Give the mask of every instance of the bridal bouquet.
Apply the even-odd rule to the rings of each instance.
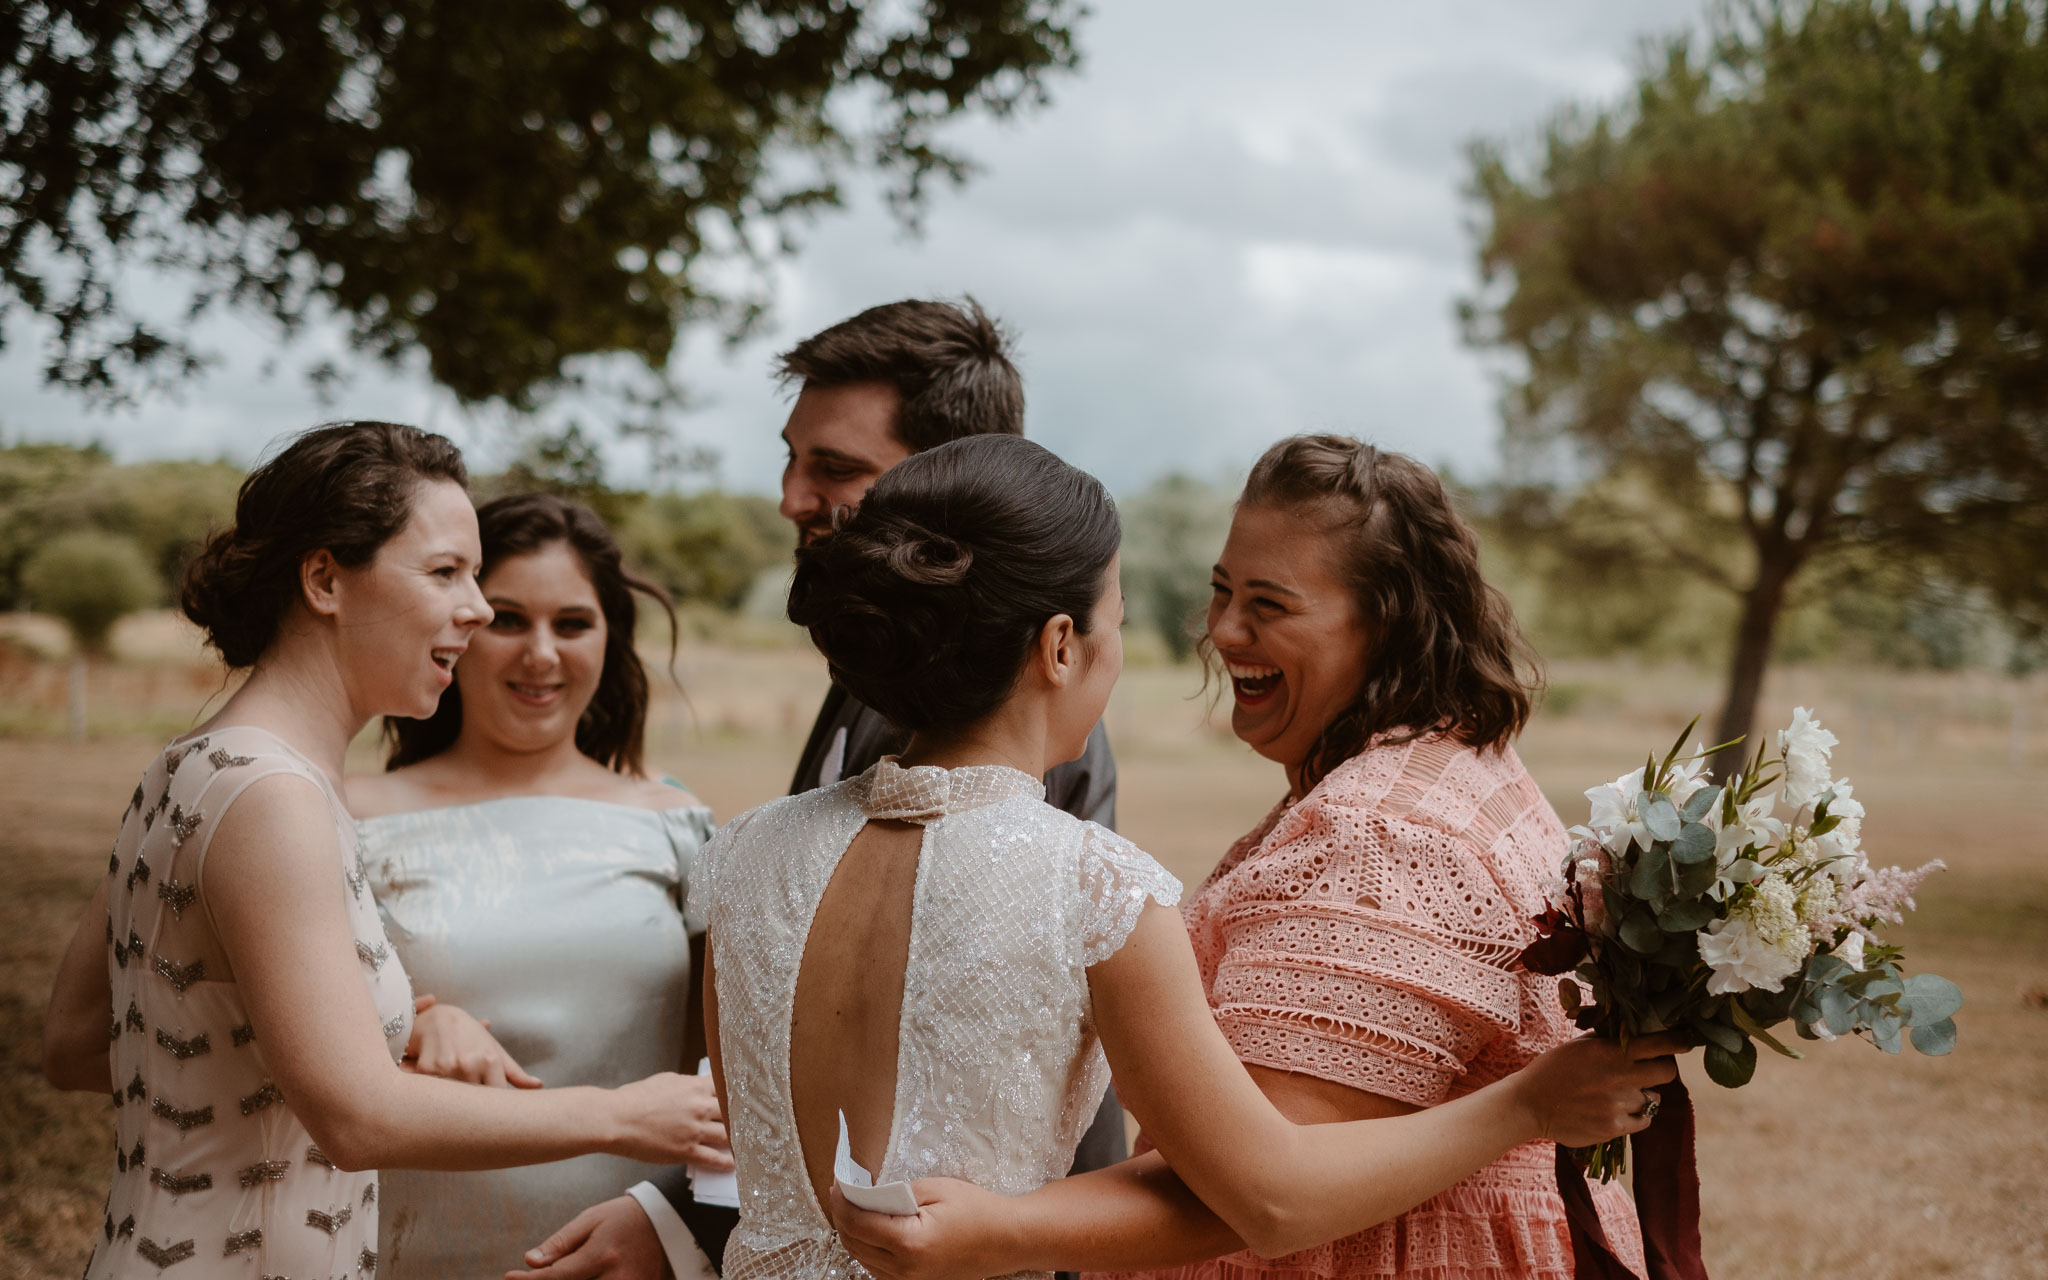
[[[1588,791],[1591,820],[1571,829],[1572,845],[1524,964],[1537,973],[1562,974],[1559,996],[1580,1027],[1617,1039],[1676,1029],[1704,1044],[1704,1065],[1711,1079],[1731,1089],[1751,1080],[1759,1042],[1788,1057],[1803,1056],[1771,1032],[1789,1019],[1800,1038],[1829,1040],[1855,1033],[1894,1054],[1908,1035],[1918,1052],[1937,1056],[1953,1049],[1961,992],[1945,978],[1903,972],[1901,949],[1882,940],[1880,926],[1901,923],[1922,880],[1945,864],[1936,859],[1913,871],[1873,867],[1859,845],[1864,809],[1847,780],[1830,778],[1830,752],[1838,739],[1800,707],[1778,736],[1776,759],[1759,749],[1742,772],[1716,786],[1704,773],[1709,750],[1679,758],[1691,724],[1663,758]],[[1625,1147],[1619,1140],[1574,1154],[1586,1172],[1607,1181],[1622,1169]]]

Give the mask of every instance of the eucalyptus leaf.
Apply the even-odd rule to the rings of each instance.
[[[1822,983],[1846,974],[1855,972],[1842,958],[1831,953],[1818,953],[1808,960],[1805,971],[1809,983]]]
[[[1945,1018],[1937,1022],[1913,1027],[1910,1038],[1916,1050],[1927,1056],[1944,1056],[1954,1049],[1957,1039],[1957,1032],[1953,1019]]]
[[[1582,1005],[1583,993],[1578,983],[1572,978],[1568,976],[1559,979],[1558,989],[1561,1007],[1568,1013],[1576,1013]]]
[[[1696,897],[1707,892],[1713,886],[1717,874],[1714,862],[1710,857],[1703,860],[1679,866],[1677,878],[1677,892],[1683,896]]]
[[[1697,933],[1693,931],[1665,932],[1664,944],[1654,956],[1655,963],[1674,974],[1691,966],[1698,958]]]
[[[1909,1024],[1916,1027],[1931,1026],[1949,1018],[1963,1006],[1963,995],[1959,987],[1949,980],[1933,974],[1922,973],[1907,977],[1903,984],[1904,999],[1900,1007]]]
[[[1654,917],[1645,909],[1638,905],[1624,918],[1619,931],[1620,940],[1630,949],[1642,956],[1654,955],[1664,944],[1666,936]]]
[[[1706,786],[1695,792],[1687,801],[1681,810],[1681,817],[1686,823],[1699,823],[1718,801],[1722,790],[1719,786]]]
[[[1735,998],[1744,1013],[1761,1026],[1769,1026],[1786,1019],[1799,999],[1801,988],[1797,980],[1790,980],[1776,993],[1755,988]]]
[[[1639,857],[1629,879],[1629,891],[1639,899],[1653,902],[1668,897],[1670,891],[1669,860],[1661,845],[1654,845]]]
[[[1781,1055],[1791,1058],[1803,1058],[1803,1054],[1785,1045],[1774,1037],[1762,1025],[1752,1018],[1738,1001],[1730,1005],[1729,1012],[1731,1020],[1737,1028],[1765,1044]]]
[[[1901,1053],[1902,1041],[1900,1026],[1895,1020],[1884,1019],[1872,1025],[1871,1030],[1874,1043],[1883,1051],[1892,1054]]]
[[[1716,843],[1715,831],[1705,825],[1696,821],[1683,824],[1678,836],[1672,841],[1670,855],[1674,861],[1684,864],[1712,860]]]
[[[1694,899],[1690,900],[1680,899],[1672,902],[1659,912],[1658,921],[1661,928],[1670,933],[1695,932],[1711,923],[1719,915],[1714,905]]]
[[[1855,1029],[1858,1019],[1858,1002],[1854,996],[1838,987],[1825,987],[1820,993],[1818,1000],[1823,1020],[1829,1031],[1838,1036],[1848,1034]]]
[[[1645,826],[1652,836],[1659,840],[1674,840],[1680,833],[1681,825],[1677,810],[1668,797],[1659,791],[1644,794],[1639,803],[1639,814]]]
[[[1717,1045],[1729,1053],[1739,1053],[1743,1042],[1743,1036],[1737,1030],[1715,1019],[1703,1018],[1690,1018],[1686,1024],[1693,1029],[1709,1044]]]
[[[1739,1051],[1731,1052],[1714,1043],[1709,1043],[1704,1050],[1704,1064],[1710,1079],[1726,1088],[1736,1088],[1748,1083],[1754,1074],[1757,1058],[1757,1051],[1754,1044],[1744,1040]]]

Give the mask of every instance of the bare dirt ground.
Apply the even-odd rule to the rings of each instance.
[[[1797,671],[1777,677],[1765,700],[1774,722],[1796,701],[1815,707],[1848,740],[1836,756],[1869,806],[1866,836],[1875,857],[1907,863],[1943,856],[1952,870],[1930,882],[1919,914],[1902,932],[1913,966],[1949,975],[1966,990],[1959,1051],[1945,1059],[1889,1058],[1861,1042],[1818,1046],[1805,1063],[1766,1058],[1749,1088],[1725,1092],[1688,1065],[1698,1109],[1707,1259],[1716,1277],[2048,1277],[2048,863],[2048,686],[1987,678]],[[105,1191],[111,1116],[99,1096],[57,1094],[42,1083],[37,1042],[51,971],[91,891],[126,796],[163,735],[191,722],[219,677],[188,666],[169,644],[165,657],[96,672],[96,739],[75,745],[51,734],[61,723],[61,673],[51,664],[18,657],[0,675],[0,739],[0,1279],[76,1275]],[[1119,758],[1121,827],[1191,883],[1280,795],[1279,770],[1246,752],[1190,698],[1200,679],[1188,669],[1140,668],[1128,673],[1108,716]],[[815,660],[799,650],[692,648],[676,668],[690,696],[661,701],[649,737],[654,765],[695,788],[724,817],[781,792],[824,681]],[[1609,665],[1556,669],[1552,704],[1523,739],[1522,753],[1568,822],[1584,817],[1583,788],[1620,773],[1714,699],[1710,675]],[[363,768],[376,760],[366,741],[357,755]]]

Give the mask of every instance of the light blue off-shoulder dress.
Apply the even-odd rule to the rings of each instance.
[[[416,988],[492,1021],[491,1030],[512,1056],[549,1086],[617,1086],[660,1071],[692,1070],[682,1059],[690,981],[689,935],[702,929],[684,917],[687,889],[697,854],[714,829],[710,810],[694,805],[660,811],[575,798],[534,796],[390,815],[357,824],[383,926]],[[444,1173],[393,1170],[384,1172],[378,1279],[499,1276],[523,1264],[520,1256],[587,1206],[615,1197],[655,1168],[603,1154],[548,1164],[490,1172]]]

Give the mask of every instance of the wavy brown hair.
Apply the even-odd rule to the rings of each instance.
[[[1351,586],[1370,648],[1360,695],[1331,721],[1310,751],[1305,772],[1310,786],[1375,740],[1397,744],[1440,732],[1481,750],[1502,748],[1523,730],[1542,682],[1538,660],[1522,635],[1506,597],[1482,579],[1477,537],[1455,510],[1436,474],[1413,459],[1341,435],[1300,435],[1277,442],[1253,467],[1239,504],[1294,513],[1318,525],[1330,540],[1340,572]]]
[[[635,649],[638,592],[663,610],[670,623],[672,657],[678,622],[669,598],[660,587],[625,570],[619,546],[601,519],[584,504],[544,492],[503,496],[478,509],[482,560],[480,580],[508,558],[537,552],[558,543],[570,547],[594,588],[606,626],[605,658],[597,687],[577,726],[574,739],[581,753],[617,772],[641,777],[650,689],[647,673]],[[386,770],[396,769],[439,755],[456,741],[463,723],[459,686],[445,689],[434,715],[424,719],[385,717]]]

